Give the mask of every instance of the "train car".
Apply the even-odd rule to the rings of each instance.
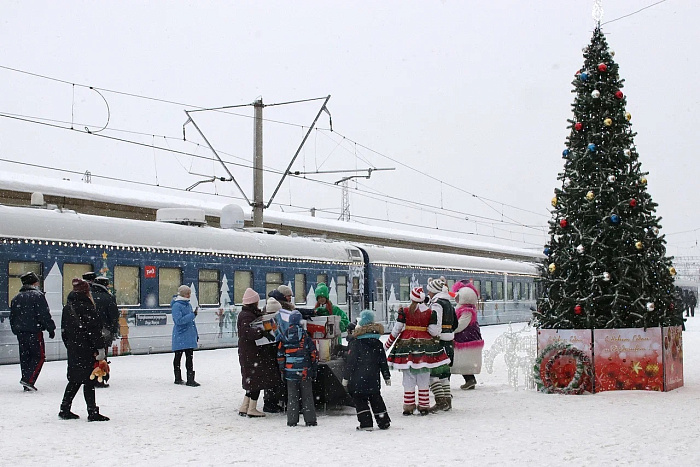
[[[412,287],[426,285],[429,278],[444,276],[450,289],[457,280],[470,280],[480,292],[481,298],[479,305],[479,323],[483,325],[503,323],[528,321],[532,316],[536,298],[534,279],[538,276],[536,266],[530,263],[453,254],[368,245],[360,245],[367,267],[365,274],[365,296],[372,308],[387,322],[393,322],[399,308],[410,305],[409,293]]]
[[[54,321],[60,327],[61,311],[71,287],[71,280],[90,270],[109,277],[122,315],[120,320],[121,338],[112,349],[112,354],[161,352],[170,350],[172,325],[170,302],[180,284],[192,286],[194,304],[200,306],[201,312],[197,319],[200,349],[236,346],[236,311],[245,289],[252,286],[264,299],[271,290],[284,283],[294,288],[296,306],[311,307],[316,303],[312,292],[319,281],[331,285],[331,300],[351,315],[358,312],[347,305],[347,283],[361,283],[364,270],[361,251],[347,243],[317,239],[287,237],[208,227],[122,219],[78,214],[72,211],[0,206],[0,270],[7,273],[0,274],[0,363],[18,363],[17,342],[9,327],[9,303],[20,287],[19,275],[32,270],[42,277],[42,284]],[[55,340],[46,340],[47,359],[63,359],[66,355],[58,334]],[[365,301],[358,297],[356,307]]]
[[[276,235],[210,227],[87,215],[65,210],[0,205],[0,324],[0,363],[15,363],[19,361],[16,337],[11,333],[8,318],[10,301],[20,288],[19,275],[32,270],[43,278],[41,286],[45,293],[55,322],[60,327],[61,310],[70,291],[72,279],[90,271],[110,277],[120,311],[120,337],[111,349],[111,355],[170,351],[172,325],[170,302],[179,285],[186,284],[193,288],[193,304],[201,309],[197,322],[200,348],[230,347],[237,344],[236,319],[244,289],[252,286],[264,299],[269,291],[284,283],[293,288],[297,307],[311,307],[315,304],[314,290],[319,281],[329,284],[331,300],[354,319],[364,307],[374,309],[380,321],[391,325],[400,306],[407,305],[410,287],[426,283],[429,277],[445,276],[450,286],[455,280],[472,279],[482,293],[480,323],[528,321],[534,301],[535,266],[528,263],[369,245],[356,245],[348,242]],[[65,350],[58,334],[55,340],[47,339],[46,352],[49,359],[65,359]]]

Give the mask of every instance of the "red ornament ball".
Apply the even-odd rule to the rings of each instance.
[[[619,90],[614,94],[617,99],[622,99],[624,95],[622,92],[622,91]]]
[[[576,122],[574,126],[574,129],[578,131],[582,130],[583,126],[584,125],[580,122]]]
[[[630,207],[634,208],[635,207],[637,206],[637,202],[636,199],[632,198],[629,202]]]
[[[566,228],[568,225],[568,221],[566,219],[562,219],[561,221],[560,219],[560,225],[562,228]]]
[[[604,63],[602,63],[597,66],[599,67],[597,67],[600,72],[606,72],[608,68],[606,64]]]
[[[574,312],[576,315],[580,315],[582,312],[582,307],[580,305],[576,305],[574,308]]]

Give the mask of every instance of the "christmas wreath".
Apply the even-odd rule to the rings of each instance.
[[[589,358],[585,353],[569,344],[561,341],[557,341],[549,345],[539,354],[534,367],[534,373],[535,382],[539,391],[546,393],[571,394],[581,394],[585,391],[591,380],[591,363]]]

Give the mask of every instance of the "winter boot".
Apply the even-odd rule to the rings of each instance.
[[[188,385],[186,386],[197,387],[201,385],[194,380],[195,375],[195,371],[188,371],[187,374],[187,382],[184,384]]]
[[[431,408],[428,406],[423,407],[419,406],[418,409],[420,415],[422,416],[429,415],[431,412]]]
[[[89,422],[98,421],[107,421],[111,420],[107,417],[99,413],[99,407],[95,407],[91,408],[88,408],[88,420]]]
[[[244,398],[239,410],[238,414],[243,417],[247,416],[247,413],[249,405],[250,399],[248,396],[244,396]]]
[[[70,412],[71,406],[69,405],[62,404],[58,415],[60,419],[65,420],[79,419],[80,418],[77,414]]]
[[[408,416],[413,415],[414,412],[416,408],[416,405],[414,404],[404,404],[403,407],[403,415]]]
[[[452,396],[450,395],[443,398],[443,406],[442,410],[444,411],[448,411],[451,410],[452,406],[451,402],[452,400]]]
[[[247,412],[247,416],[251,418],[256,418],[265,417],[265,414],[257,410],[257,400],[250,399],[249,402]]]
[[[184,382],[181,375],[181,371],[180,368],[176,368],[174,369],[174,373],[175,379],[174,384],[180,385],[184,384]]]
[[[464,375],[465,383],[459,387],[463,390],[467,390],[474,389],[476,385],[476,379],[474,375]]]
[[[450,409],[448,408],[447,407],[447,399],[448,398],[440,396],[442,397],[435,397],[435,402],[436,402],[434,406],[430,407],[429,412],[432,413],[436,413],[440,411],[446,411]]]

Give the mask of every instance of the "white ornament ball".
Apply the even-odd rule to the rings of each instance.
[[[654,235],[658,235],[660,231],[657,227],[653,227],[652,230],[652,231]]]
[[[630,149],[626,149],[623,151],[625,156],[629,157],[631,156],[631,152]]]
[[[585,250],[583,245],[579,245],[576,247],[576,251],[580,254],[582,254]]]
[[[591,96],[595,99],[599,98],[600,96],[600,91],[596,89],[592,91]]]
[[[614,175],[610,175],[611,176],[608,176],[607,180],[609,181],[607,182],[614,183],[616,181],[616,177]]]
[[[565,187],[569,187],[571,182],[570,181],[568,178],[564,180],[563,185]]]
[[[654,311],[655,307],[654,303],[652,302],[648,302],[646,305],[647,310],[651,312],[652,311]]]
[[[607,272],[603,272],[602,277],[605,282],[610,281],[611,277],[609,273]]]

